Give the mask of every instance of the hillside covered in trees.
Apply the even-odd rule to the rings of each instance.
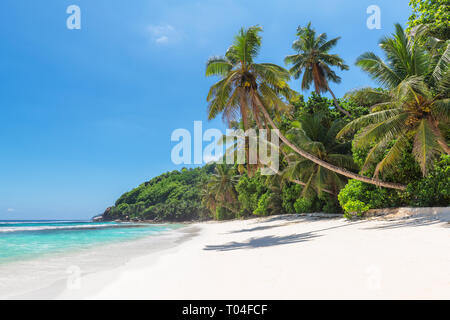
[[[114,206],[106,210],[103,216],[104,219],[109,220],[121,219],[122,220],[131,220],[135,219],[144,220],[167,221],[185,221],[203,219],[209,218],[208,212],[202,205],[201,191],[203,186],[214,170],[215,165],[207,165],[201,168],[187,169],[165,173],[150,180],[142,184],[136,188],[124,194],[116,201]]]

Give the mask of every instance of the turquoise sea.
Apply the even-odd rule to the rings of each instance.
[[[179,228],[182,225],[168,224],[146,224],[80,221],[0,221],[0,264],[45,256],[46,254],[59,253],[65,253],[94,247],[98,245],[129,241],[153,235],[157,235],[163,232]]]

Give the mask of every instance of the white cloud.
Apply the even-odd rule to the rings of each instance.
[[[181,35],[179,31],[175,29],[172,25],[167,24],[165,25],[150,25],[148,28],[148,32],[149,32],[152,39],[156,44],[161,45],[165,45],[171,43],[175,43],[179,41],[181,37]]]
[[[16,210],[13,208],[9,208],[8,207],[7,212],[13,212]]]
[[[155,41],[156,43],[161,44],[167,44],[169,42],[169,38],[166,36],[162,36],[158,38]]]

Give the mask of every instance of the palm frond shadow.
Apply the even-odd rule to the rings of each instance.
[[[442,227],[450,227],[450,222],[446,220],[443,220],[437,217],[420,217],[418,218],[405,218],[400,220],[394,221],[388,221],[380,225],[364,228],[367,230],[393,229],[408,227],[418,227],[427,226],[444,223]]]
[[[263,223],[267,223],[277,221],[286,221],[305,222],[310,222],[318,220],[322,220],[326,219],[327,220],[336,219],[340,219],[343,217],[338,217],[332,216],[324,218],[325,217],[304,216],[303,216],[299,214],[286,214],[284,215],[274,216],[266,219]],[[262,223],[258,221],[254,223]]]
[[[238,233],[250,232],[257,231],[265,230],[279,227],[282,225],[274,225],[272,226],[260,226],[246,229],[236,230],[228,232],[229,234]]]
[[[266,247],[282,245],[303,242],[307,241],[320,236],[308,231],[307,233],[298,234],[294,234],[287,236],[278,237],[274,236],[267,236],[256,238],[251,238],[244,242],[231,242],[226,244],[220,245],[207,245],[203,250],[229,251],[233,250],[244,249],[250,249]]]

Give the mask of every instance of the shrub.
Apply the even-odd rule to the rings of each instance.
[[[268,209],[270,202],[270,193],[268,192],[261,196],[258,202],[258,205],[255,211],[254,212],[255,215],[261,216],[265,216],[269,215],[269,211]]]
[[[250,178],[246,175],[242,176],[236,186],[236,190],[238,194],[238,198],[240,206],[240,216],[248,216],[252,215],[259,206],[260,198],[268,191],[263,182],[261,177],[258,172],[254,177]]]
[[[298,198],[294,204],[294,208],[296,213],[307,213],[314,212],[313,200],[310,200],[312,199],[301,197],[303,198]]]
[[[328,195],[324,195],[321,199],[325,202],[323,206],[322,207],[322,212],[327,213],[338,213],[342,212],[342,211],[336,198]]]
[[[359,201],[369,206],[369,209],[382,208],[395,207],[404,204],[402,197],[402,193],[396,190],[381,188],[356,180],[350,180],[347,184],[340,192],[338,196],[339,203],[344,210],[347,203],[351,201]]]
[[[440,161],[436,162],[434,167],[425,178],[417,182],[409,184],[407,188],[407,194],[410,205],[419,207],[430,206],[450,206],[450,156],[446,155],[442,155]]]
[[[359,216],[360,216],[365,212],[366,212],[370,209],[369,205],[368,205],[361,201],[357,200],[350,200],[344,205],[345,217],[350,218],[355,214]]]
[[[296,201],[300,196],[302,191],[302,186],[301,186],[297,184],[286,184],[284,188],[282,188],[282,195],[281,193],[282,204],[283,210],[287,213],[294,213],[295,211],[294,205]]]
[[[227,220],[234,219],[235,217],[234,213],[229,210],[226,208],[222,207],[218,207],[217,209],[216,207],[216,219],[219,220]]]

